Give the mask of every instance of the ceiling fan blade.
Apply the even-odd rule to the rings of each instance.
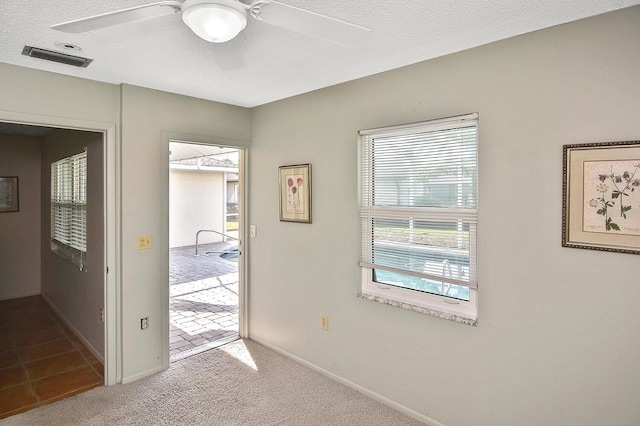
[[[111,26],[174,13],[180,11],[181,7],[181,2],[169,0],[130,8],[79,19],[50,26],[56,30],[72,33],[79,33],[103,28]]]
[[[257,15],[259,19],[266,23],[284,28],[289,30],[308,35],[338,44],[350,47],[357,47],[363,44],[370,32],[369,29],[305,10],[273,1],[268,1],[260,7],[260,11]]]

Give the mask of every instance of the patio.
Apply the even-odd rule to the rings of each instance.
[[[181,247],[170,249],[170,358],[172,362],[203,351],[208,350],[237,339],[238,335],[238,264],[236,259],[227,260],[220,257],[220,252],[229,251],[237,246],[229,242],[207,244],[200,244],[198,248],[199,256],[195,256],[195,246]]]

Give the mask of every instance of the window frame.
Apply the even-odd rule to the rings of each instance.
[[[51,220],[51,251],[78,267],[82,271],[86,271],[87,237],[87,176],[88,172],[87,153],[86,148],[83,152],[63,158],[51,164],[51,192],[50,196]],[[65,223],[65,229],[60,230],[58,224]],[[79,232],[83,234],[79,240],[76,236]],[[66,216],[61,220],[57,217],[61,214]],[[59,179],[58,176],[62,174],[66,177]],[[65,234],[69,236],[68,241],[64,238]],[[76,224],[80,216],[80,225]]]
[[[362,252],[360,258],[361,280],[359,297],[378,302],[469,325],[477,326],[478,312],[478,255],[477,244],[478,226],[477,222],[478,208],[477,204],[472,215],[475,227],[474,232],[470,232],[469,263],[469,273],[474,279],[467,287],[469,291],[469,301],[465,300],[403,287],[390,285],[373,281],[375,266],[363,261]],[[370,153],[363,153],[364,138],[379,136],[394,133],[405,135],[426,131],[437,131],[440,127],[453,126],[458,122],[460,127],[469,127],[470,123],[476,127],[475,150],[475,163],[477,172],[478,160],[478,139],[479,115],[474,113],[464,115],[401,125],[360,131],[358,141],[358,192],[360,209],[360,222],[363,223],[363,209],[376,209],[369,195],[363,195],[365,184],[362,179],[368,179],[366,186],[368,190],[373,184],[373,179],[368,170],[364,171],[365,163],[376,163],[373,154],[365,160],[362,156]],[[374,250],[373,229],[360,225],[360,250]],[[406,220],[416,220],[416,217],[411,215],[411,211],[430,211],[431,207],[393,206],[389,210],[406,212]],[[447,215],[457,209],[451,209],[442,216],[450,220],[460,220],[460,216]],[[476,179],[475,195],[477,201],[478,187]],[[369,216],[375,218],[375,212]]]

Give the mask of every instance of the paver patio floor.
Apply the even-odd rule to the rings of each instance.
[[[216,347],[238,338],[238,284],[237,261],[222,259],[217,252],[232,250],[236,245],[226,243],[201,244],[198,248],[199,256],[195,256],[195,246],[182,247],[171,249],[170,254],[170,356],[173,361]]]

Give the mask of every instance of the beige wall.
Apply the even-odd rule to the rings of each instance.
[[[107,123],[119,123],[119,86],[87,80],[0,63],[0,113],[0,117],[4,120],[11,118],[16,114],[27,114],[32,117],[46,120],[53,117]]]
[[[42,239],[41,256],[42,262],[41,293],[78,334],[97,357],[104,362],[105,338],[104,325],[101,319],[101,311],[105,306],[105,248],[104,173],[104,146],[102,133],[54,129],[43,136],[42,155],[42,180],[41,193]],[[51,230],[51,164],[63,158],[83,152],[86,146],[87,152],[87,237],[86,270],[82,271],[75,265],[52,252],[50,240]]]
[[[119,177],[116,170],[117,155],[116,151],[119,140],[117,133],[120,121],[120,90],[119,86],[97,82],[0,63],[0,120],[24,123],[42,124],[53,127],[62,127],[80,129],[99,129],[107,134],[106,160],[107,178],[107,233],[108,245],[107,260],[112,272],[107,278],[105,307],[107,315],[107,327],[110,331],[105,340],[105,353],[108,353],[105,373],[109,383],[115,383],[121,375],[118,356],[120,352],[117,324],[121,314],[118,302],[120,296],[118,287],[119,273],[119,253],[117,247],[120,236],[118,219],[115,213],[118,209]]]
[[[0,176],[18,176],[19,211],[0,213],[0,300],[40,294],[40,272],[41,268],[40,253],[40,155],[41,138],[35,137],[0,135]]]
[[[169,139],[186,140],[197,142],[220,140],[226,145],[248,146],[250,137],[249,110],[242,108],[126,85],[122,85],[122,241],[123,377],[125,381],[133,380],[168,367],[168,232],[169,228],[168,199],[168,163]],[[151,250],[136,250],[136,238],[141,235],[151,235],[155,244]],[[144,317],[149,317],[149,329],[140,330],[140,319]]]
[[[106,339],[108,359],[107,377],[113,384],[116,380],[131,381],[168,367],[168,141],[170,137],[185,136],[186,140],[248,147],[250,133],[248,109],[130,86],[119,86],[18,67],[0,63],[0,120],[53,125],[63,124],[72,128],[107,129],[113,139],[107,138],[106,160],[107,178],[106,210],[116,212],[107,217],[107,236],[109,241],[107,259],[111,271],[107,278],[106,322],[111,329]],[[139,251],[135,248],[138,235],[152,235],[155,244],[151,250]],[[144,331],[139,328],[141,317],[149,317],[150,327]],[[121,351],[122,357],[120,366],[115,364]],[[121,321],[121,328],[117,329],[117,321]]]
[[[293,355],[363,389],[448,426],[640,424],[638,360],[640,356],[640,338],[637,329],[637,302],[640,298],[640,259],[634,255],[561,248],[562,144],[639,139],[640,59],[640,8],[638,7],[530,34],[252,109],[249,222],[258,226],[258,237],[250,240],[250,337]],[[358,265],[357,130],[469,113],[479,112],[479,326],[475,328],[356,298],[361,277]],[[277,167],[308,162],[313,166],[313,225],[278,222]],[[320,330],[321,315],[329,316],[329,332]]]
[[[226,203],[224,199],[224,172],[206,172],[179,170],[170,170],[169,176],[170,226],[169,247],[195,246],[196,233],[200,230],[213,230],[223,233],[225,232],[225,221]],[[203,232],[199,235],[198,243],[206,243],[223,241],[219,234]]]

